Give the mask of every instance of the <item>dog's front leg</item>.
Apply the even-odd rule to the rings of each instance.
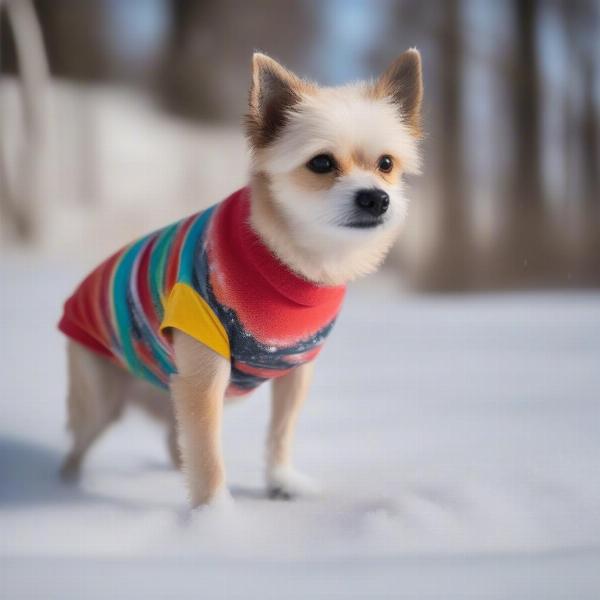
[[[230,378],[230,364],[228,360],[182,332],[175,330],[174,335],[174,349],[177,374],[172,377],[171,389],[178,429],[178,439],[184,473],[187,479],[192,507],[209,503],[221,497],[227,496],[225,484],[225,472],[221,444],[221,426],[224,395]]]
[[[288,499],[301,495],[312,495],[318,492],[317,487],[313,481],[295,470],[292,465],[291,455],[294,430],[298,414],[306,396],[312,378],[313,366],[312,362],[300,366],[285,375],[274,380],[272,386],[272,396],[271,419],[269,427],[267,442],[267,484],[270,497]]]

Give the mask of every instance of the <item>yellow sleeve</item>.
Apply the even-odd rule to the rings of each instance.
[[[163,320],[160,326],[161,331],[167,328],[177,328],[207,346],[217,353],[228,359],[231,357],[228,335],[221,322],[206,301],[190,286],[184,283],[175,283],[166,301]]]

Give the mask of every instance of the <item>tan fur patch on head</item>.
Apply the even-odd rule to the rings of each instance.
[[[402,163],[400,159],[391,154],[387,154],[392,161],[392,169],[388,172],[384,172],[377,166],[375,170],[376,175],[380,178],[385,182],[392,185],[396,185],[399,181],[402,175],[403,170],[402,167]],[[379,163],[380,157],[377,162]]]
[[[308,191],[318,192],[328,190],[334,185],[339,174],[338,172],[334,171],[330,173],[320,174],[314,173],[308,169],[305,165],[301,165],[294,170],[290,176],[295,185]]]
[[[373,172],[373,173],[384,181],[391,184],[395,184],[402,174],[401,161],[390,153],[386,153],[375,157],[370,157],[365,155],[361,149],[354,151],[351,157],[351,163],[352,167],[357,167],[365,171]],[[379,162],[383,156],[388,156],[391,158],[393,166],[391,171],[387,173],[383,172],[379,167]]]
[[[388,154],[392,160],[393,168],[388,174],[380,170],[379,162],[383,155],[375,157],[368,157],[360,150],[355,150],[350,156],[333,156],[337,168],[329,173],[320,174],[312,172],[306,165],[301,165],[292,171],[291,178],[296,185],[306,190],[315,192],[329,190],[340,178],[357,170],[373,173],[387,184],[395,185],[399,180],[402,174],[401,161],[392,155]]]

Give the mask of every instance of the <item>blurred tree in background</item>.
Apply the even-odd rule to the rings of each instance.
[[[465,47],[463,36],[462,6],[460,0],[437,1],[438,21],[434,23],[435,33],[432,37],[435,45],[435,76],[439,87],[437,92],[438,124],[440,134],[428,151],[436,153],[438,164],[436,175],[438,185],[435,193],[439,198],[436,210],[436,222],[433,247],[423,266],[416,274],[419,286],[424,289],[441,291],[467,288],[472,285],[473,269],[470,258],[473,252],[468,213],[468,189],[466,185],[464,125],[465,118],[463,96],[465,92],[462,75]]]
[[[303,58],[303,49],[313,44],[315,10],[304,2],[274,2],[270,0],[257,0],[253,2],[240,2],[236,0],[168,0],[170,26],[161,71],[159,91],[169,109],[192,118],[227,120],[245,110],[250,60],[253,51],[262,49],[265,42],[271,52],[292,68],[306,70],[308,66]]]
[[[556,239],[546,231],[549,226],[544,209],[545,203],[542,175],[541,132],[542,111],[539,64],[536,30],[539,19],[539,0],[512,0],[511,16],[514,35],[509,66],[506,75],[506,86],[508,91],[511,135],[510,150],[511,162],[505,194],[506,199],[506,217],[501,235],[499,268],[504,270],[503,275],[508,278],[527,278],[531,270],[536,275],[542,271],[546,261],[552,263],[550,240]]]
[[[243,2],[232,0],[35,0],[51,72],[55,77],[84,83],[127,84],[143,91],[168,113],[192,122],[238,123],[245,109],[251,51],[263,49],[300,73],[330,83],[378,74],[404,48],[416,45],[423,53],[426,83],[424,176],[411,182],[416,199],[408,237],[399,253],[410,281],[419,289],[452,291],[494,287],[600,285],[600,161],[598,148],[600,99],[600,8],[597,0],[380,0],[308,0]],[[19,65],[10,28],[3,10],[0,45],[3,72],[14,73]],[[95,135],[87,117],[81,119],[82,135]],[[414,239],[419,252],[409,251]]]

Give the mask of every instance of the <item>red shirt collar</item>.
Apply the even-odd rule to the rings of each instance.
[[[229,241],[234,248],[239,259],[250,269],[260,276],[273,288],[289,300],[300,305],[310,307],[333,302],[341,303],[347,286],[333,286],[321,285],[307,280],[294,272],[279,259],[264,243],[250,225],[250,187],[244,187],[231,195],[222,203],[224,222],[229,234]]]

